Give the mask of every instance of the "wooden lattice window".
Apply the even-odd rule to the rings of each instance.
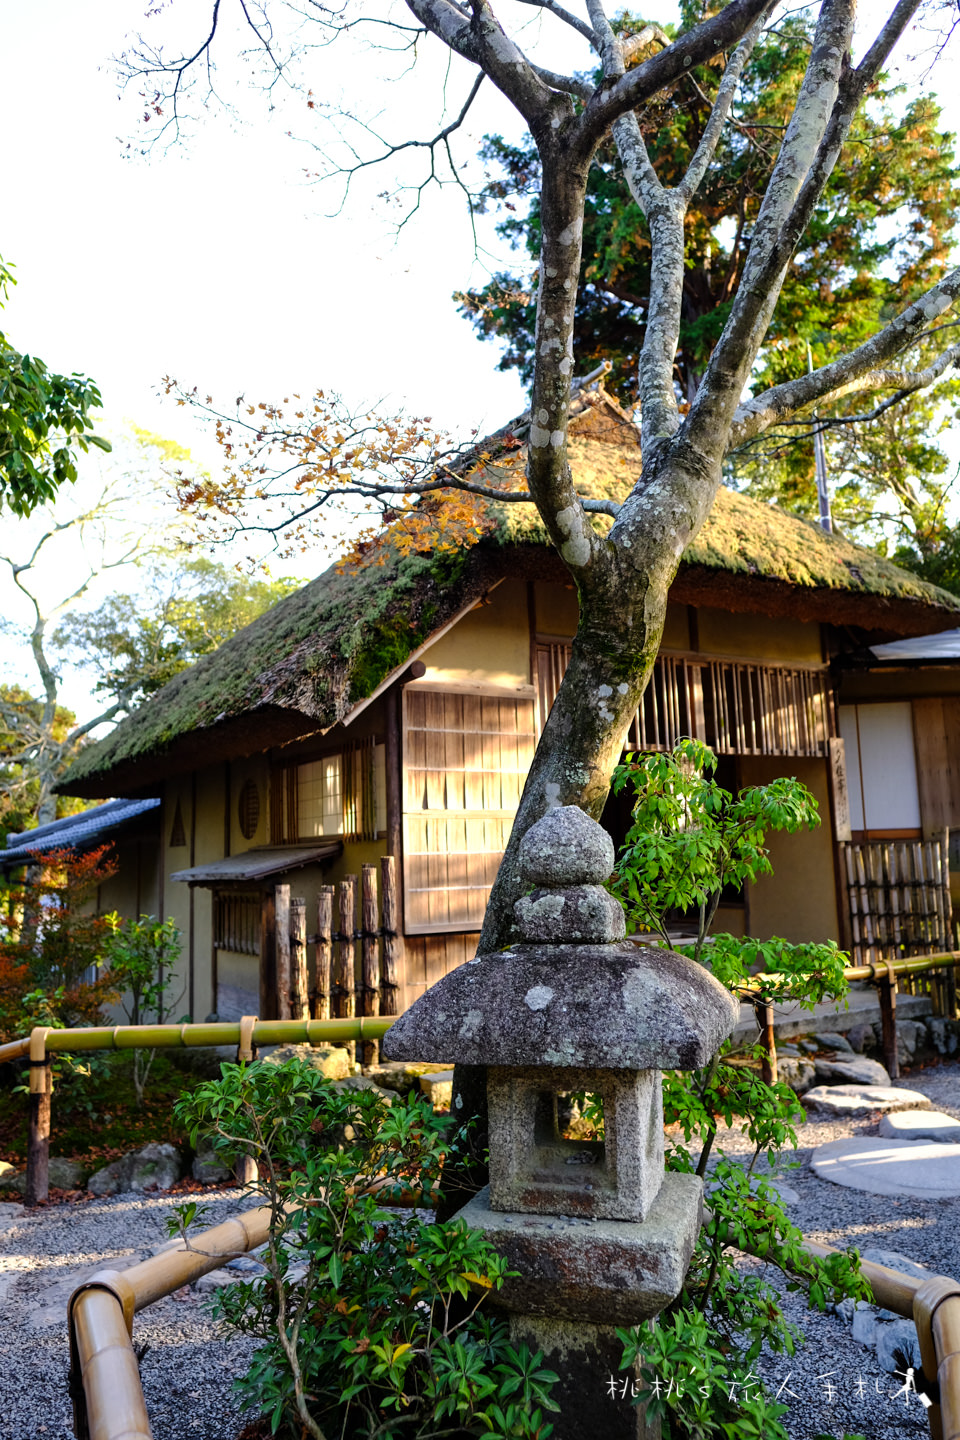
[[[824,756],[835,727],[826,670],[660,654],[626,738],[625,748],[650,751],[670,750],[685,735],[702,740],[719,754]],[[569,643],[544,641],[537,644],[539,719],[542,728],[572,653]]]
[[[537,739],[534,695],[517,696],[449,690],[435,691],[408,686],[403,691],[404,792],[403,797],[405,931],[409,934],[479,930],[487,902],[511,828]]]
[[[273,843],[294,843],[323,836],[338,836],[348,841],[374,840],[385,823],[384,747],[370,736],[346,742],[338,752],[280,767],[272,777],[271,838]]]
[[[216,948],[236,953],[259,956],[261,948],[262,898],[260,892],[239,892],[221,891],[214,894],[213,943]]]
[[[241,833],[246,840],[252,839],[256,832],[259,823],[260,813],[260,796],[258,787],[255,781],[251,778],[245,782],[240,791],[238,802],[238,820]]]

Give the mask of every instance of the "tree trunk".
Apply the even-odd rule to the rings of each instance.
[[[613,771],[621,756],[625,736],[651,674],[662,634],[669,581],[654,588],[645,573],[623,573],[623,566],[617,566],[619,583],[605,585],[601,594],[581,599],[580,620],[569,663],[534,756],[505,853],[487,907],[477,953],[490,953],[516,941],[512,907],[523,891],[515,858],[522,837],[533,824],[555,806],[575,804],[598,821],[604,809]]]

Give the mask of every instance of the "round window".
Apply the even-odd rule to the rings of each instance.
[[[260,798],[258,788],[254,780],[248,779],[242,787],[239,797],[239,824],[242,835],[246,839],[251,839],[256,832],[260,814]]]

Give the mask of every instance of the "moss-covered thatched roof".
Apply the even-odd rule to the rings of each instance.
[[[454,556],[381,554],[384,563],[339,571],[336,566],[285,599],[159,691],[106,738],[84,751],[58,786],[65,793],[97,798],[155,786],[163,776],[283,743],[341,721],[438,630],[485,593],[502,575],[567,579],[533,506],[513,503],[488,507],[489,530],[477,545]],[[722,488],[707,523],[685,554],[670,597],[680,602],[859,626],[878,639],[932,632],[958,625],[960,600],[866,550],[776,508]],[[578,489],[587,496],[618,498],[635,478],[640,460],[636,433],[613,404],[600,395],[571,422],[570,454]],[[498,437],[486,443],[495,473]]]

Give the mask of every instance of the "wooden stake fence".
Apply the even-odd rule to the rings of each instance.
[[[376,864],[363,864],[361,876],[346,876],[337,884],[318,887],[316,932],[307,935],[305,901],[290,896],[287,884],[276,886],[278,1011],[281,1018],[348,1019],[359,1014],[370,1017],[398,1014],[404,940],[399,927],[399,902],[396,860],[392,855],[381,857],[379,883]],[[364,1065],[378,1062],[379,1042],[365,1039],[361,1053]],[[308,946],[314,947],[313,984],[310,989]],[[352,1041],[347,1047],[353,1057],[355,1047]],[[286,923],[286,938],[280,929]]]

